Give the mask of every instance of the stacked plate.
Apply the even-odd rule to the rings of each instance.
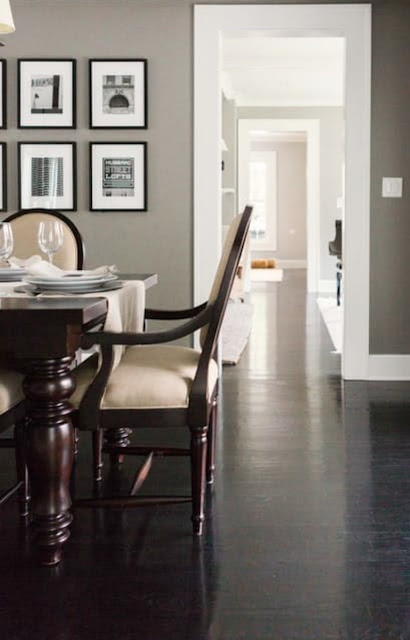
[[[28,274],[24,268],[16,267],[5,267],[0,269],[0,281],[5,282],[10,282],[19,281],[23,279]]]
[[[37,293],[44,292],[67,293],[80,294],[84,293],[101,292],[120,288],[123,284],[116,275],[111,273],[101,274],[93,274],[92,272],[78,271],[72,271],[63,276],[32,276],[26,275],[23,279],[24,283],[28,286],[30,291]]]

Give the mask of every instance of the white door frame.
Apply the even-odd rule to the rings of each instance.
[[[307,174],[306,191],[307,267],[307,288],[309,292],[319,292],[320,219],[320,121],[316,119],[279,119],[271,118],[257,119],[239,118],[238,123],[238,207],[241,211],[247,202],[243,201],[246,197],[242,187],[246,180],[242,181],[241,174],[245,169],[244,164],[241,160],[241,155],[244,154],[246,160],[246,147],[249,148],[249,140],[252,129],[261,129],[272,132],[303,131],[307,134],[306,151],[306,170]]]
[[[342,374],[345,379],[367,379],[369,363],[369,238],[370,216],[370,118],[371,94],[371,4],[339,4],[335,5],[195,5],[194,10],[194,299],[196,304],[207,298],[221,249],[221,200],[220,143],[222,126],[221,107],[221,33],[255,32],[273,36],[344,37],[346,42],[345,129],[345,219],[343,239],[344,253],[344,305]]]

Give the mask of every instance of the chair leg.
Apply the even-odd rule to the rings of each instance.
[[[116,452],[114,453],[110,452],[110,446],[116,448],[120,447],[125,448],[130,445],[130,441],[129,437],[132,432],[132,430],[128,428],[113,428],[105,430],[105,441],[104,450],[109,453],[111,466],[117,466],[117,467],[123,463],[124,457],[123,455]]]
[[[207,426],[201,428],[191,429],[191,441],[190,445],[191,457],[191,479],[192,501],[192,514],[191,518],[193,526],[193,531],[194,535],[201,536],[204,517],[204,503],[206,480],[206,465],[207,443]]]
[[[217,436],[217,412],[218,414],[217,398],[215,398],[213,402],[210,419],[210,422],[207,437],[207,451],[206,474],[206,479],[208,484],[212,484],[214,482],[215,464],[216,434]]]
[[[26,420],[22,420],[15,424],[14,428],[15,450],[16,466],[18,482],[22,483],[18,493],[20,509],[20,516],[25,519],[29,514],[29,502],[30,502],[28,473],[26,462]]]
[[[97,482],[101,481],[102,477],[102,469],[103,465],[102,458],[103,432],[103,430],[92,431],[92,440],[93,460],[93,464],[94,480]]]
[[[75,427],[74,430],[74,458],[75,460],[78,454],[79,433],[79,431],[77,427]]]

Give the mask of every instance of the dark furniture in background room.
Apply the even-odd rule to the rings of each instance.
[[[335,236],[333,240],[329,242],[329,254],[337,257],[336,268],[336,289],[337,305],[340,306],[341,292],[342,266],[342,220],[338,218],[335,222]]]

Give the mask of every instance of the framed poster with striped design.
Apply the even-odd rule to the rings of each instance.
[[[19,209],[26,209],[38,208],[64,211],[75,211],[77,206],[76,199],[76,142],[20,142],[18,146],[18,174],[19,196]]]

